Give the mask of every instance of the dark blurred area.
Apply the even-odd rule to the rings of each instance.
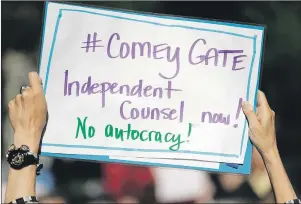
[[[155,2],[119,2],[115,1],[109,2],[75,2],[79,3],[140,11],[187,16],[267,25],[267,29],[261,86],[261,90],[265,92],[271,107],[276,113],[277,139],[280,153],[293,184],[297,192],[301,192],[301,150],[301,134],[300,130],[301,116],[301,2],[220,2],[216,1],[208,2]],[[2,2],[2,45],[1,49],[2,63],[2,91],[2,162],[5,167],[2,176],[2,186],[4,187],[7,180],[7,166],[3,155],[7,148],[12,142],[12,134],[7,113],[7,104],[19,90],[20,86],[26,83],[28,71],[37,70],[43,17],[44,2],[30,2],[26,1],[12,2]],[[107,190],[105,183],[110,181],[106,178],[113,175],[107,173],[108,169],[103,164],[88,162],[43,158],[45,168],[38,180],[38,193],[45,202],[65,202],[80,203],[116,200],[113,194]],[[206,193],[212,197],[203,200],[199,200],[194,202],[222,202],[226,199],[235,202],[244,201],[271,202],[272,194],[268,193],[262,195],[264,190],[257,190],[248,178],[228,175],[224,176],[208,174],[214,190]],[[142,203],[154,203],[154,185],[147,185],[144,191],[137,196]],[[266,178],[265,174],[257,173],[255,186]],[[209,186],[208,182],[203,184],[205,189]]]

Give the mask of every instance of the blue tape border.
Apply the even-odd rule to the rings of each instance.
[[[231,167],[231,164],[220,163],[220,169],[213,169],[194,167],[190,167],[179,165],[169,165],[157,163],[145,162],[137,162],[111,159],[107,156],[78,155],[62,154],[56,154],[44,152],[41,154],[44,156],[50,156],[63,158],[67,158],[84,159],[108,162],[113,162],[143,165],[159,166],[172,167],[185,168],[192,169],[213,171],[224,172],[245,174],[249,174],[250,170],[252,150],[252,145],[249,139],[248,141],[247,148],[243,165],[235,166]],[[93,9],[105,10],[115,12],[132,14],[155,17],[160,18],[167,18],[175,20],[182,20],[215,24],[230,26],[235,27],[240,27],[259,30],[264,32],[265,27],[231,23],[219,22],[207,20],[189,19],[181,17],[165,16],[158,16],[151,14],[144,14],[126,11],[116,11],[109,9],[97,8]],[[41,63],[43,49],[45,32],[46,28],[47,14],[48,6],[49,2],[45,2],[44,18],[42,42],[41,49],[40,62]],[[257,94],[261,70],[259,67],[258,72],[257,85],[255,93],[254,105],[257,103]],[[262,52],[263,52],[264,35],[262,35],[262,43],[260,49],[260,59],[259,66],[261,65]],[[92,7],[86,6],[78,6],[85,8],[90,8]],[[256,36],[255,37],[254,43],[256,46]],[[253,54],[253,59],[255,56],[255,51]],[[56,3],[59,4],[66,4],[64,3]],[[69,4],[69,5],[76,6],[76,5]],[[39,72],[40,70],[40,64],[39,66]],[[247,38],[252,38],[251,36]],[[251,74],[249,74],[250,79]]]

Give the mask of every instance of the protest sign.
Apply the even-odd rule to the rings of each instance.
[[[258,86],[264,27],[230,23],[146,14],[87,7],[57,3],[46,3],[44,28],[40,66],[40,75],[44,83],[44,88],[49,110],[49,119],[41,148],[44,155],[57,154],[67,154],[74,158],[80,155],[120,157],[124,156],[129,158],[142,157],[156,160],[161,158],[189,160],[199,160],[217,162],[228,162],[242,164],[249,146],[246,120],[241,110],[242,101],[247,100],[255,104]]]

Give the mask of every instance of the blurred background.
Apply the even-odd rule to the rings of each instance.
[[[60,159],[42,158],[44,165],[43,173],[38,177],[37,192],[41,201],[47,203],[91,203],[110,202],[171,203],[187,203],[218,202],[222,203],[251,202],[274,202],[270,184],[260,157],[255,152],[252,167],[252,174],[248,176],[242,176],[222,174],[218,175],[204,172],[165,169],[165,173],[172,179],[179,177],[186,178],[187,185],[181,181],[168,187],[173,193],[164,193],[168,185],[162,183],[170,182],[155,175],[154,169],[148,168],[114,164],[103,164]],[[267,25],[267,36],[266,40],[261,88],[266,94],[271,107],[276,113],[277,138],[280,153],[291,180],[297,193],[301,192],[301,134],[300,130],[301,116],[301,2],[187,2],[161,2],[157,1],[147,2],[120,2],[116,1],[108,2],[76,2],[86,4],[158,13],[169,14],[261,24]],[[40,40],[42,27],[44,2],[2,2],[2,45],[1,49],[2,64],[1,68],[2,84],[2,138],[2,179],[3,193],[6,185],[8,167],[4,156],[8,146],[12,143],[12,130],[9,123],[7,108],[8,101],[12,99],[19,91],[20,86],[27,83],[27,72],[37,70],[40,45]],[[189,194],[189,177],[197,178],[199,182],[197,193]],[[177,194],[182,196],[172,196]]]

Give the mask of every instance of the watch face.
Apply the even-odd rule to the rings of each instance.
[[[15,156],[12,160],[12,164],[18,166],[22,165],[24,161],[24,155],[21,153],[19,153],[16,155]]]
[[[25,145],[23,145],[19,148],[24,151],[29,151],[29,147]]]

